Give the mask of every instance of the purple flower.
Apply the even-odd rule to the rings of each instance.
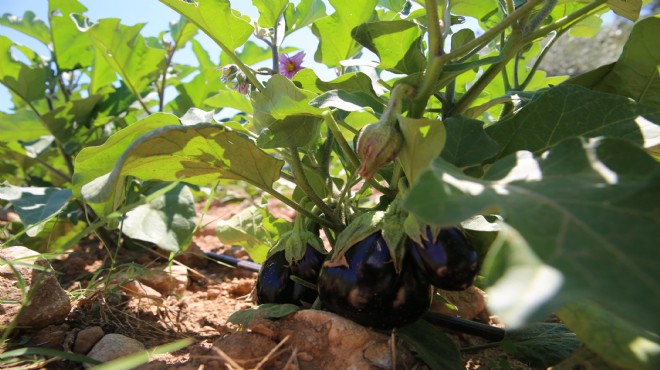
[[[300,70],[305,69],[301,65],[303,60],[306,52],[302,51],[290,57],[280,53],[279,60],[280,73],[290,79]]]

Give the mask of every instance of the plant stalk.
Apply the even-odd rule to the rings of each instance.
[[[297,148],[289,148],[291,155],[291,159],[290,164],[292,168],[296,184],[319,209],[329,218],[335,223],[339,223],[337,218],[335,216],[335,211],[326,204],[314,191],[305,175],[303,166]]]

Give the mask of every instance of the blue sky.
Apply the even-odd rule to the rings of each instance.
[[[169,22],[181,18],[178,14],[165,5],[156,0],[78,0],[89,10],[84,14],[93,21],[103,18],[121,18],[123,24],[132,25],[139,23],[146,23],[142,31],[143,36],[157,36],[162,30],[167,30]],[[285,40],[284,46],[294,46],[304,49],[307,55],[303,66],[313,67],[322,78],[332,78],[332,73],[323,66],[312,61],[317,44],[316,38],[307,30],[302,30],[293,34]],[[48,0],[0,0],[0,14],[8,13],[20,17],[28,10],[33,11],[40,19],[47,20]],[[28,46],[43,55],[49,55],[48,50],[41,43],[3,26],[0,26],[0,35],[11,38],[14,42]],[[254,18],[258,17],[258,12],[250,0],[233,0],[231,6],[242,13]],[[200,31],[196,37],[204,46],[215,62],[219,62],[220,48]],[[175,62],[192,65],[198,64],[188,45],[187,49],[181,51],[175,55]],[[13,106],[10,100],[10,96],[6,88],[0,84],[0,111],[8,112]]]

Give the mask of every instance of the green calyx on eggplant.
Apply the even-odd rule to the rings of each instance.
[[[325,263],[321,270],[317,284],[319,293],[319,298],[324,308],[363,325],[383,329],[398,327],[414,322],[429,308],[431,301],[431,287],[421,270],[418,269],[410,256],[404,256],[399,272],[395,267],[389,248],[380,230],[346,248],[342,256],[342,263]]]
[[[423,271],[432,285],[444,290],[464,290],[472,284],[479,269],[477,252],[473,246],[458,227],[442,228],[436,237],[432,234],[431,227],[426,227],[426,237],[421,238],[421,245],[412,241],[410,253],[419,268]]]

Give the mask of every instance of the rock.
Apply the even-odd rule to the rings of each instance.
[[[271,351],[276,344],[286,340],[281,350],[269,360],[264,368],[282,368],[281,362],[288,360],[294,353],[300,369],[393,369],[390,336],[375,332],[340,316],[328,312],[315,310],[302,310],[276,321],[256,319],[247,326],[249,332],[237,332],[217,341],[214,345],[243,367],[253,366]],[[396,369],[410,369],[415,367],[417,361],[405,345],[398,344]],[[255,361],[247,364],[248,360]]]
[[[102,362],[110,361],[125,356],[145,350],[144,345],[138,341],[120,334],[111,333],[103,336],[93,347],[86,356]],[[85,368],[89,370],[93,366],[89,364],[85,364]]]
[[[164,296],[168,296],[176,294],[181,295],[186,289],[189,281],[187,267],[180,265],[174,264],[170,266],[166,266],[161,269],[153,270],[144,276],[140,277],[140,281],[146,285],[154,289]]]
[[[63,350],[64,343],[68,332],[70,328],[67,324],[63,324],[59,325],[51,325],[41,329],[32,335],[27,345],[27,346],[32,347],[50,348],[59,350]]]
[[[73,352],[81,354],[87,354],[91,349],[105,334],[103,330],[100,326],[93,326],[84,329],[79,332],[76,337],[73,347]]]
[[[463,291],[452,291],[438,290],[438,294],[451,304],[456,306],[457,310],[454,310],[446,306],[444,300],[435,298],[431,306],[431,310],[440,313],[453,316],[457,316],[468,320],[472,320],[485,310],[485,303],[486,293],[476,287],[472,286]]]
[[[163,302],[162,301],[162,297],[160,293],[152,288],[134,280],[132,280],[127,282],[122,285],[122,292],[128,295],[132,296],[136,298],[145,298],[153,300],[159,303]]]
[[[71,304],[68,296],[57,280],[54,274],[42,270],[52,270],[51,265],[36,252],[21,246],[14,246],[0,249],[0,258],[7,261],[13,261],[14,270],[7,264],[0,265],[0,289],[3,301],[10,302],[22,302],[24,297],[16,273],[24,280],[29,300],[21,311],[21,304],[17,303],[0,304],[0,327],[5,327],[15,319],[20,310],[20,315],[17,319],[16,324],[23,327],[40,328],[63,323],[71,310]],[[39,265],[40,269],[32,268]]]

